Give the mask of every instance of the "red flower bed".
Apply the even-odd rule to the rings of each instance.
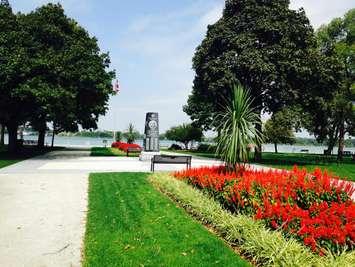
[[[175,177],[187,181],[197,187],[210,193],[229,209],[233,211],[251,215],[258,220],[264,220],[269,227],[275,229],[281,229],[285,234],[294,236],[321,254],[327,249],[336,252],[344,249],[351,250],[355,248],[355,203],[350,199],[355,190],[351,183],[340,180],[320,170],[316,170],[312,173],[308,173],[295,167],[292,171],[281,171],[277,170],[259,171],[245,169],[238,172],[228,172],[223,166],[194,169],[174,173]]]
[[[111,146],[112,148],[116,148],[121,150],[125,152],[127,152],[128,148],[138,148],[142,150],[142,148],[137,144],[130,144],[122,142],[113,142]]]

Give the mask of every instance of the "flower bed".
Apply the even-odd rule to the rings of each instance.
[[[116,148],[121,150],[125,152],[127,152],[128,148],[134,148],[143,149],[137,144],[130,144],[122,142],[113,142],[111,146],[112,148]]]
[[[282,230],[286,236],[293,236],[318,253],[323,254],[328,250],[337,253],[343,250],[353,250],[355,245],[355,205],[350,196],[354,193],[354,189],[350,183],[339,180],[325,172],[319,170],[309,173],[296,167],[291,171],[272,170],[268,171],[242,170],[237,173],[227,171],[224,166],[213,167],[194,169],[174,173],[175,178],[187,181],[191,184],[211,194],[225,206],[232,211],[253,216],[257,220],[263,220],[269,228]]]

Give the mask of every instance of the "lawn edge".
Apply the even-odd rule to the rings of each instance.
[[[228,243],[237,248],[247,259],[251,259],[258,264],[266,266],[351,266],[355,261],[355,251],[344,253],[336,256],[332,255],[325,257],[321,257],[312,253],[309,249],[302,245],[294,239],[285,239],[279,231],[271,231],[265,228],[263,224],[245,215],[234,215],[222,208],[220,204],[206,195],[184,182],[178,180],[167,173],[159,173],[148,176],[148,180],[160,191],[176,202],[190,214],[206,225],[213,227],[216,233]]]

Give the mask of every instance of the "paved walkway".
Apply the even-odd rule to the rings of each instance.
[[[52,266],[64,267],[69,266],[80,266],[82,242],[85,229],[85,220],[87,205],[88,175],[92,172],[148,172],[150,168],[150,162],[141,162],[136,158],[100,157],[89,157],[89,151],[69,151],[65,150],[52,152],[42,156],[27,160],[0,170],[0,266],[13,267],[29,266],[33,267]],[[218,161],[203,159],[193,159],[192,166],[213,165],[218,164]],[[184,165],[157,165],[156,170],[176,170],[184,168]]]

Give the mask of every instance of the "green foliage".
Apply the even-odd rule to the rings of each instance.
[[[81,130],[83,131],[75,132],[63,132],[57,135],[60,136],[65,136],[82,137],[99,138],[112,138],[113,136],[113,132],[111,131],[97,131],[85,130]]]
[[[201,225],[187,216],[185,212],[177,207],[168,199],[149,184],[144,173],[112,173],[110,174],[91,174],[89,180],[89,199],[83,257],[83,266],[92,267],[137,266],[249,266],[249,264]]]
[[[118,142],[122,141],[123,135],[124,134],[120,131],[116,131],[115,135],[115,139],[117,139],[114,141]]]
[[[174,200],[188,212],[205,224],[212,226],[219,235],[232,244],[237,246],[239,250],[251,258],[258,264],[265,266],[325,266],[329,267],[334,266],[351,266],[355,259],[355,252],[341,254],[336,256],[330,255],[323,257],[316,255],[292,238],[284,238],[281,232],[267,230],[264,225],[247,216],[239,214],[232,214],[221,207],[221,205],[203,193],[191,187],[184,182],[177,180],[168,174],[154,174],[149,177],[150,182],[157,188],[166,194]]]
[[[224,99],[233,99],[229,84],[239,82],[251,91],[251,95],[255,98],[254,106],[260,114],[263,109],[270,112],[275,112],[284,107],[294,103],[305,102],[311,107],[309,95],[320,96],[330,96],[329,87],[325,87],[324,84],[334,79],[327,76],[332,72],[317,49],[317,44],[313,30],[303,10],[296,11],[289,9],[289,1],[281,0],[272,1],[236,0],[227,0],[222,18],[213,25],[209,25],[206,37],[196,51],[193,61],[193,67],[196,73],[192,93],[184,110],[194,122],[207,128],[215,128],[219,122],[215,118],[216,114],[222,110],[224,105]]]
[[[264,126],[265,131],[264,132],[266,138],[265,141],[270,143],[275,144],[275,151],[277,154],[277,144],[294,144],[296,141],[296,139],[293,132],[294,128],[294,124],[293,122],[294,118],[292,112],[290,112],[286,109],[283,110],[272,115],[271,119],[266,122]]]
[[[323,140],[328,139],[328,150],[331,151],[339,139],[339,156],[341,156],[344,143],[344,138],[347,133],[351,135],[355,135],[355,112],[353,108],[353,102],[355,98],[355,94],[353,89],[355,85],[355,9],[351,9],[343,18],[337,18],[333,20],[327,25],[321,26],[317,33],[317,37],[321,52],[329,59],[339,62],[340,66],[340,70],[337,74],[337,79],[341,81],[333,88],[333,97],[332,101],[319,101],[319,105],[314,106],[311,112],[313,116],[310,130],[316,135],[319,140]]]
[[[131,144],[135,142],[135,140],[139,138],[140,137],[140,133],[137,131],[132,123],[129,123],[129,125],[126,131],[124,132],[123,132],[122,136],[126,139],[128,144]]]
[[[108,71],[110,60],[108,54],[101,53],[96,38],[92,37],[75,21],[66,16],[61,4],[47,4],[26,15],[19,13],[15,16],[10,9],[0,6],[0,56],[3,61],[0,67],[0,123],[6,124],[11,136],[16,138],[15,133],[19,124],[30,120],[36,130],[46,131],[46,122],[53,122],[55,132],[66,131],[76,131],[79,124],[85,129],[96,128],[99,116],[104,115],[108,107],[109,95],[114,93],[112,87],[111,82],[115,75],[114,72]],[[9,146],[13,146],[15,139],[11,137]]]
[[[184,124],[179,126],[173,127],[170,129],[165,133],[165,137],[169,140],[171,140],[179,142],[184,143],[186,151],[187,149],[188,151],[188,146],[191,141],[199,141],[202,139],[203,135],[202,129],[194,126],[191,124]]]
[[[234,87],[232,100],[227,105],[225,111],[220,113],[217,119],[220,123],[217,127],[219,134],[217,141],[217,148],[216,152],[225,162],[229,166],[233,168],[238,164],[242,162],[244,163],[248,161],[249,152],[248,145],[257,143],[258,142],[262,143],[262,133],[257,130],[255,126],[259,121],[258,115],[253,107],[253,101],[249,91],[244,89],[240,84]]]

